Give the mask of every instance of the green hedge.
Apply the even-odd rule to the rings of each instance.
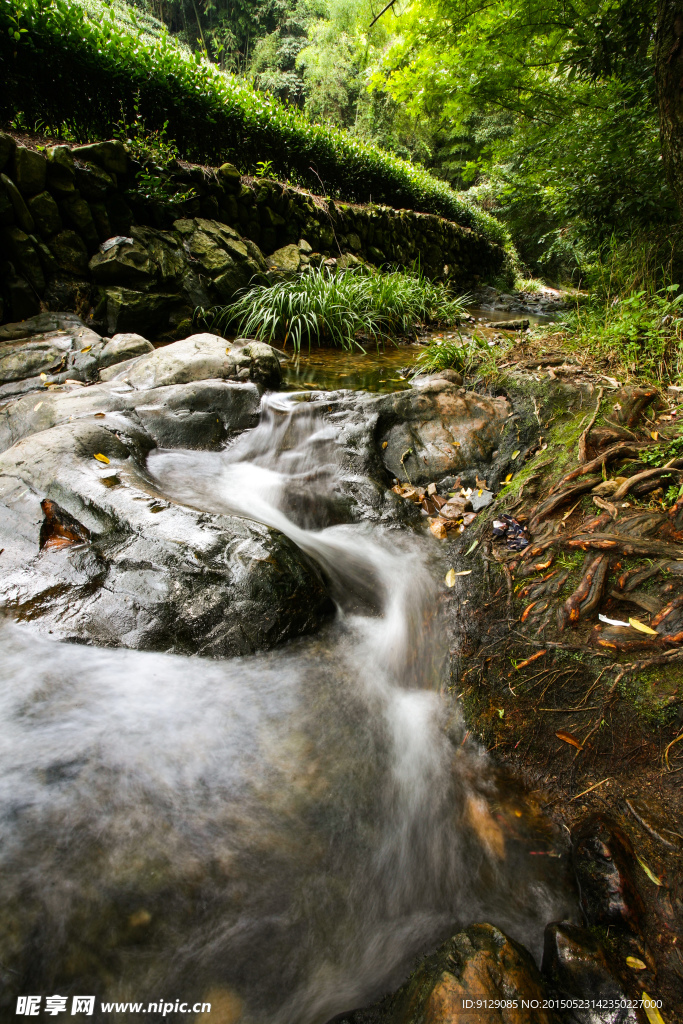
[[[168,133],[186,159],[215,164],[229,160],[246,170],[261,160],[272,160],[274,173],[320,191],[322,182],[326,192],[350,201],[371,201],[439,214],[478,231],[494,242],[507,246],[510,237],[500,222],[465,202],[449,186],[420,168],[332,127],[311,123],[302,113],[250,88],[235,77],[224,73],[197,53],[191,58],[166,33],[157,40],[124,31],[113,19],[91,20],[79,4],[62,0],[0,0],[0,115],[8,122],[21,110],[28,125],[41,123],[52,131],[68,129],[80,141],[109,137],[122,116],[132,124],[136,99],[147,128],[158,129],[168,120]]]

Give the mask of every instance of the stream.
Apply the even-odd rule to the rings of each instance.
[[[270,652],[223,661],[54,643],[38,637],[25,625],[3,624],[0,705],[4,741],[0,750],[0,855],[13,938],[2,942],[16,951],[26,992],[92,993],[106,999],[212,1001],[225,1009],[222,1019],[257,1024],[321,1024],[345,1010],[369,1003],[404,980],[416,956],[469,922],[489,921],[540,954],[544,923],[564,916],[572,902],[551,833],[528,814],[523,793],[499,775],[490,758],[468,734],[457,704],[446,692],[448,651],[432,544],[414,533],[334,520],[337,475],[334,432],[317,405],[285,392],[264,397],[259,425],[219,452],[155,449],[146,468],[160,495],[204,511],[244,516],[281,531],[324,569],[337,614],[320,632]],[[530,856],[540,845],[551,857]]]

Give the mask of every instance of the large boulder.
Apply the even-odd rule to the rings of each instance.
[[[104,339],[73,314],[61,313],[43,313],[19,323],[7,324],[0,328],[0,400],[22,393],[40,389],[69,380],[81,382],[98,380],[99,370],[154,351],[152,344],[140,336],[133,334],[116,335],[110,339]]]
[[[521,946],[491,924],[475,924],[446,941],[435,953],[425,958],[406,984],[371,1011],[363,1011],[340,1018],[340,1024],[360,1024],[365,1020],[391,1024],[461,1024],[465,1021],[480,1024],[555,1024],[557,1018],[553,1012],[543,1008],[547,994],[543,980],[530,954]]]
[[[115,401],[99,387],[97,413],[79,407],[76,398],[68,411],[48,410],[47,419],[62,419],[59,425],[25,436],[0,457],[0,603],[21,619],[30,619],[40,631],[74,642],[225,657],[267,648],[296,635],[316,629],[332,608],[321,573],[314,563],[283,535],[262,525],[234,516],[208,514],[164,498],[153,487],[145,469],[147,453],[156,446],[215,447],[225,439],[224,422],[244,426],[253,424],[258,398],[256,387],[215,381],[134,393],[139,401],[126,406],[124,393],[119,411],[104,412]]]
[[[61,386],[48,389],[39,398],[33,393],[8,403],[0,411],[0,451],[5,451],[22,439],[39,432],[74,421],[89,422],[94,419],[114,425],[117,414],[125,415],[126,421],[150,435],[150,443],[164,447],[211,448],[218,446],[237,432],[254,426],[258,418],[260,395],[255,384],[209,380],[147,390],[137,390],[119,382],[103,383],[85,388]]]
[[[0,394],[16,391],[14,387],[6,388],[16,382],[26,382],[26,387],[19,390],[31,390],[44,387],[45,380],[40,378],[41,373],[55,379],[66,379],[69,375],[78,380],[93,379],[97,369],[97,351],[104,347],[101,337],[73,314],[40,314],[20,323],[8,324],[0,327],[0,386]]]
[[[482,466],[491,462],[493,453],[498,448],[506,420],[513,410],[505,397],[488,398],[460,388],[444,379],[427,379],[408,390],[384,397],[381,403],[380,441],[384,465],[390,474],[400,480],[420,484],[458,473],[472,466]]]
[[[231,345],[222,338],[212,334],[196,334],[161,348],[129,365],[117,375],[133,387],[139,389],[146,389],[168,385],[212,378],[221,379],[253,379],[271,388],[278,388],[280,380],[280,366],[278,358],[270,346],[257,342],[251,342],[243,346]]]
[[[226,303],[267,265],[256,244],[243,238],[232,228],[215,220],[199,217],[175,220],[172,230],[165,231],[147,227],[132,226],[130,236],[115,236],[102,243],[90,262],[90,273],[102,290],[102,304],[109,333],[135,331],[168,336],[182,320],[191,318],[196,307]]]

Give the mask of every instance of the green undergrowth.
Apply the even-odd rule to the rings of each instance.
[[[121,23],[114,11],[95,16],[73,0],[0,0],[0,63],[4,85],[0,93],[0,116],[6,122],[86,141],[111,137],[117,125],[132,123],[136,109],[150,130],[160,130],[163,125],[185,159],[216,164],[231,160],[244,171],[253,170],[259,162],[270,161],[274,175],[354,202],[379,202],[438,214],[477,231],[512,252],[508,231],[499,222],[421,168],[331,125],[311,123],[298,108],[281,104],[272,95],[256,91],[239,78],[224,72],[198,52],[191,55],[163,30],[156,36]]]
[[[564,334],[569,349],[583,356],[588,350],[593,358],[604,358],[613,369],[622,368],[631,375],[657,382],[678,380],[683,372],[683,294],[677,283],[655,289],[641,289],[624,294],[610,295],[594,294],[581,298],[559,316],[555,324],[536,329],[535,336],[542,337],[546,334]]]
[[[253,286],[244,291],[231,304],[198,311],[197,317],[210,329],[225,332],[229,330],[267,342],[286,345],[290,340],[296,352],[305,344],[329,343],[345,349],[362,346],[358,335],[380,342],[388,339],[413,335],[416,329],[428,324],[452,324],[465,314],[466,297],[454,298],[444,285],[430,281],[421,274],[395,270],[372,273],[362,270],[335,271],[322,267],[310,269],[294,279]]]

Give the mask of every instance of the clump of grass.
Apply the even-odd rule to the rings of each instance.
[[[578,301],[574,307],[563,314],[555,323],[534,333],[562,332],[573,347],[589,351],[594,355],[607,357],[612,364],[620,364],[625,370],[660,381],[678,378],[683,370],[683,292],[678,284],[671,284],[664,287],[639,289],[620,295],[607,296],[593,295]]]
[[[515,282],[515,290],[530,294],[535,294],[541,291],[544,286],[542,281],[536,278],[531,277],[529,278],[517,278]]]
[[[497,361],[511,346],[505,343],[492,347],[488,341],[475,333],[471,336],[458,335],[458,341],[436,337],[431,339],[427,347],[417,359],[412,372],[413,375],[436,373],[445,369],[453,369],[463,374],[476,370],[479,379],[488,380],[497,374]]]
[[[478,348],[475,339],[459,337],[459,341],[432,338],[427,347],[417,359],[413,369],[413,375],[434,373],[447,369],[454,369],[462,373],[470,369],[476,359]]]
[[[455,324],[465,313],[466,297],[454,298],[443,285],[429,281],[420,274],[395,271],[370,274],[364,271],[350,270],[335,272],[325,267],[311,269],[295,279],[253,286],[241,292],[231,304],[199,313],[209,329],[225,332],[229,327],[243,335],[284,346],[291,340],[295,351],[299,351],[303,343],[329,343],[347,349],[362,345],[357,337],[361,332],[379,342],[393,337],[410,335],[424,325]]]

